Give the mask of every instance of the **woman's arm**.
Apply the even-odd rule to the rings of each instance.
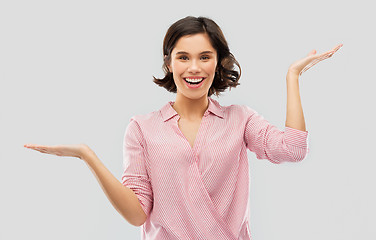
[[[301,102],[299,90],[299,76],[304,72],[319,62],[325,59],[330,57],[343,46],[343,44],[339,44],[331,50],[321,54],[316,54],[316,50],[312,50],[307,57],[297,61],[290,65],[286,78],[287,86],[287,104],[286,119],[285,126],[303,131],[306,131],[305,122]]]
[[[98,158],[94,152],[89,149],[89,151],[86,151],[83,156],[83,159],[96,177],[108,199],[117,211],[131,224],[135,226],[141,226],[145,222],[147,217],[145,214],[137,197],[133,190],[127,187],[122,185],[120,181],[113,176],[112,174],[103,164]]]
[[[289,71],[288,72],[286,77],[287,89],[287,104],[286,119],[285,126],[303,131],[306,131],[305,123],[302,106],[300,97],[299,88],[299,75],[296,73]]]
[[[38,151],[43,153],[52,154],[59,156],[65,156],[76,157],[85,161],[85,162],[96,177],[107,197],[118,212],[131,224],[135,226],[141,226],[146,220],[146,216],[137,197],[132,189],[122,185],[122,183],[113,176],[111,172],[107,169],[92,150],[85,144],[57,145],[52,146],[32,144],[25,144],[24,147]]]

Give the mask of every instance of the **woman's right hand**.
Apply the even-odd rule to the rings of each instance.
[[[45,145],[29,144],[25,144],[24,147],[39,151],[39,152],[56,155],[59,156],[67,156],[76,157],[82,159],[87,152],[91,150],[86,144],[79,144],[59,145],[55,145],[51,146]]]

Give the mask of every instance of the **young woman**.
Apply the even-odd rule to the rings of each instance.
[[[153,78],[156,84],[176,94],[176,100],[169,102],[159,110],[143,115],[138,115],[131,118],[124,135],[124,170],[121,182],[114,177],[86,144],[49,146],[26,143],[25,147],[45,153],[79,158],[87,163],[114,207],[133,226],[142,226],[142,239],[250,239],[249,220],[249,183],[247,149],[255,153],[258,159],[266,159],[277,164],[287,161],[296,162],[303,160],[308,152],[307,133],[300,99],[298,79],[301,74],[318,62],[331,56],[343,45],[340,44],[331,50],[318,55],[314,49],[304,58],[290,65],[286,76],[287,90],[287,111],[285,131],[279,130],[251,108],[241,105],[221,106],[218,101],[211,98],[212,93],[217,95],[228,88],[236,87],[241,74],[240,66],[230,51],[222,31],[214,21],[208,18],[188,16],[172,24],[166,34],[163,45],[165,77],[161,79]],[[236,65],[240,71],[235,70]]]

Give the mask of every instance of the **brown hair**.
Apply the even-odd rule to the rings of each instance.
[[[171,58],[171,53],[179,39],[184,36],[200,33],[206,33],[209,37],[211,43],[213,47],[217,52],[217,63],[216,72],[211,86],[208,92],[209,97],[213,94],[219,96],[220,92],[224,92],[229,86],[231,88],[241,84],[238,81],[241,75],[241,69],[239,64],[229,49],[228,44],[219,26],[211,19],[204,17],[198,17],[188,16],[179,20],[170,26],[165,36],[163,43],[163,55],[166,56],[162,68],[165,74],[164,78],[160,79],[153,77],[154,78],[153,82],[160,86],[165,88],[170,92],[177,93],[177,88],[173,79],[173,73],[169,71],[167,66],[170,62]],[[233,69],[235,64],[239,68],[239,72]]]

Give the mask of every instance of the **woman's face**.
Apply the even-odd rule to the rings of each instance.
[[[177,42],[175,47],[172,51],[170,64],[168,67],[173,74],[174,81],[177,87],[177,94],[182,94],[186,97],[192,99],[197,99],[207,95],[213,81],[217,64],[217,53],[211,44],[208,35],[203,33],[190,35],[181,37]],[[187,81],[192,82],[201,82],[198,84],[188,83]]]

